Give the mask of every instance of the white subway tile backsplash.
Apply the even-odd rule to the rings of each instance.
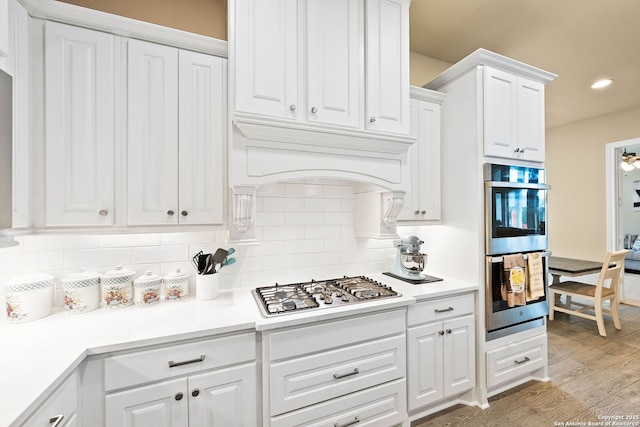
[[[304,237],[308,239],[327,238],[333,238],[342,237],[341,226],[337,225],[312,225],[304,227]]]
[[[127,247],[152,246],[160,245],[161,237],[159,233],[149,233],[147,234],[123,234],[103,235],[98,237],[98,246],[104,248]]]
[[[301,211],[305,211],[305,199],[298,197],[266,197],[262,199],[262,212],[269,212],[273,211],[280,212],[284,211],[286,212]]]
[[[249,288],[335,277],[370,273],[374,271],[388,271],[395,254],[392,239],[380,240],[353,237],[354,216],[353,183],[341,180],[321,179],[305,179],[292,182],[263,185],[256,189],[256,234],[259,244],[235,246],[235,263],[224,267],[219,273],[221,289]],[[196,252],[213,253],[219,248],[228,249],[228,230],[220,229],[196,231],[107,234],[64,234],[22,235],[16,236],[20,246],[3,250],[0,259],[0,280],[6,280],[27,270],[49,272],[59,279],[83,267],[103,273],[118,264],[136,271],[136,277],[149,270],[163,276],[179,266],[190,275],[191,291],[195,289],[195,269],[190,260]]]
[[[101,249],[81,250],[64,250],[64,268],[77,268],[84,267],[94,269],[101,267],[109,267],[117,265],[127,265],[131,263],[131,248],[99,248]]]
[[[290,226],[297,226],[320,225],[324,225],[324,214],[321,212],[285,212],[285,225]]]
[[[186,245],[170,245],[168,246],[156,246],[132,248],[131,251],[131,263],[136,264],[155,262],[176,262],[187,261],[189,258],[189,247]]]
[[[88,249],[98,247],[98,237],[94,235],[34,235],[23,237],[22,247],[25,252],[48,251],[57,251],[67,249]]]
[[[315,197],[320,198],[324,196],[324,186],[319,184],[295,183],[285,183],[285,197],[298,197],[313,198]]]

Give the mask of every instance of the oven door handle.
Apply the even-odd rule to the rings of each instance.
[[[503,257],[501,256],[489,256],[491,257],[486,257],[488,258],[490,263],[498,263],[503,262]],[[551,256],[551,251],[544,251],[540,252],[542,257],[546,257]],[[528,257],[526,253],[522,255],[525,260],[528,258]]]
[[[486,187],[512,188],[525,189],[531,189],[548,190],[552,187],[548,184],[536,183],[527,183],[509,182],[491,181],[489,182],[485,182]]]

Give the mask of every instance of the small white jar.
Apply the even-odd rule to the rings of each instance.
[[[165,300],[170,301],[176,301],[181,300],[187,297],[189,293],[189,277],[187,273],[183,272],[181,268],[177,268],[163,277],[165,291]]]
[[[151,305],[160,302],[162,282],[162,277],[150,271],[146,271],[145,274],[134,280],[134,301],[136,305]]]
[[[81,268],[79,272],[71,274],[62,279],[63,285],[63,298],[65,311],[70,314],[77,314],[91,311],[97,309],[100,304],[100,278],[98,273]]]
[[[9,323],[20,323],[38,319],[49,315],[52,307],[54,291],[54,276],[44,273],[32,273],[11,279],[5,285],[6,309],[7,319]]]
[[[135,271],[123,268],[120,264],[113,269],[104,274],[100,277],[101,289],[101,305],[103,308],[114,309],[126,307],[133,303],[133,279],[135,275]]]

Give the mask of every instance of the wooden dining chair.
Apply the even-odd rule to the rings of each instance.
[[[624,266],[624,259],[629,250],[622,250],[607,253],[596,285],[573,281],[567,281],[549,286],[549,299],[550,303],[549,314],[549,319],[554,321],[554,315],[556,311],[570,314],[596,321],[600,335],[606,337],[603,315],[604,312],[612,316],[615,328],[620,330],[621,326],[618,313],[618,285]],[[557,306],[556,296],[565,295],[567,304]],[[572,296],[588,301],[592,304],[587,304],[580,302],[572,301]],[[603,309],[603,301],[610,301],[610,309]],[[589,310],[596,314],[588,314]],[[579,307],[572,310],[572,306]]]

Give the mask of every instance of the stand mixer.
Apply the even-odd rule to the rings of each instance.
[[[427,260],[427,254],[420,253],[420,246],[425,242],[416,236],[405,236],[393,241],[394,245],[397,249],[397,253],[395,261],[390,274],[399,278],[406,279],[409,281],[420,281],[424,280],[428,277],[422,273],[425,267]]]

